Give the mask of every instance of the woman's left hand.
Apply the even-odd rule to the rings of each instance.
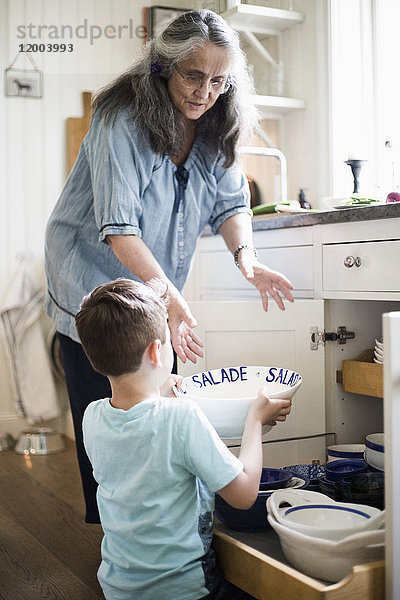
[[[268,292],[280,309],[285,311],[285,307],[282,299],[281,294],[290,302],[295,302],[291,293],[293,287],[289,280],[281,273],[270,269],[256,260],[252,251],[248,252],[246,248],[240,252],[238,260],[241,271],[245,278],[257,288],[260,294],[264,310],[268,311]]]

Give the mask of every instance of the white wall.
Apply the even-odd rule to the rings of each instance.
[[[135,34],[135,28],[142,23],[141,11],[144,3],[132,0],[36,0],[0,0],[0,56],[2,72],[11,62],[17,53],[19,44],[23,42],[73,42],[74,50],[69,53],[34,53],[34,58],[43,73],[43,98],[37,99],[4,96],[4,88],[0,96],[0,199],[1,203],[0,234],[0,297],[16,266],[15,256],[24,251],[32,257],[32,275],[38,285],[44,285],[43,262],[43,245],[45,225],[65,181],[67,173],[66,154],[66,119],[71,116],[82,116],[81,91],[95,91],[121,71],[128,67],[142,42]],[[89,39],[60,40],[54,39],[17,39],[17,25],[71,25],[74,30],[86,20],[89,25],[104,26],[129,24],[132,19],[133,35],[128,30],[121,30],[121,39],[107,39],[104,35],[91,44]],[[15,415],[8,373],[2,348],[0,346],[0,431],[10,431],[15,434],[27,426],[25,421]],[[15,64],[15,68],[32,68],[27,58],[22,55]],[[66,425],[62,422],[55,425],[63,429]],[[39,31],[35,28],[31,30],[36,36]],[[64,403],[60,388],[60,401]]]

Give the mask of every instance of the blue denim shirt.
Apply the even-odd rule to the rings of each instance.
[[[154,153],[148,140],[138,130],[127,111],[122,111],[114,122],[107,126],[95,113],[88,133],[84,139],[77,159],[47,225],[45,249],[45,264],[48,287],[47,300],[47,311],[58,331],[79,342],[74,319],[84,296],[98,285],[120,277],[138,279],[117,258],[105,240],[108,235],[137,235],[142,238],[168,277],[178,289],[182,290],[188,274],[198,238],[208,223],[214,234],[227,218],[239,212],[249,212],[249,193],[247,180],[238,165],[224,170],[222,157],[212,157],[203,138],[197,138],[184,165],[189,175],[186,188],[183,193],[175,176],[177,168],[168,156]]]

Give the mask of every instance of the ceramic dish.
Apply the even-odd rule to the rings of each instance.
[[[237,509],[228,504],[218,493],[215,496],[215,512],[220,521],[232,529],[239,531],[249,531],[264,530],[269,528],[267,517],[266,501],[275,490],[260,490],[256,500],[251,508],[245,510]],[[308,480],[302,478],[292,477],[289,484],[290,489],[305,489],[308,485]]]
[[[328,446],[327,449],[328,462],[335,460],[342,459],[364,459],[365,444],[343,444],[341,445],[336,445]]]
[[[297,476],[304,477],[304,476],[309,479],[310,485],[314,485],[319,484],[319,477],[325,474],[325,468],[323,465],[301,464],[299,465],[294,465],[283,467],[283,470],[286,470],[296,474]]]
[[[384,509],[384,490],[385,482],[384,473],[380,472],[367,472],[362,474],[346,476],[335,482],[334,486],[335,496],[335,500],[339,502],[348,502],[362,504],[372,506],[382,510]]]
[[[176,396],[186,397],[198,404],[222,439],[241,439],[249,406],[261,387],[266,387],[270,398],[292,398],[302,383],[301,375],[289,369],[280,367],[239,366],[237,367],[227,367],[195,374],[184,378],[180,388],[173,387]],[[264,433],[270,430],[271,426],[266,426],[262,429]]]
[[[267,517],[269,523],[279,536],[280,542],[287,561],[300,571],[312,577],[335,583],[341,580],[351,572],[353,566],[384,559],[385,549],[385,533],[383,529],[376,531],[368,531],[345,538],[339,541],[327,540],[308,536],[279,524],[270,512]]]
[[[375,470],[384,471],[384,433],[374,433],[366,436],[365,441],[365,460],[369,466]]]
[[[276,491],[268,498],[267,505],[268,511],[280,524],[309,536],[334,540],[339,540],[350,535],[362,532],[371,527],[369,521],[373,518],[379,518],[381,514],[380,510],[374,507],[366,506],[360,506],[354,503],[339,503],[332,500],[322,494],[306,490],[294,490],[286,489]]]
[[[354,473],[354,474],[366,472],[368,468],[368,464],[364,460],[358,459],[344,459],[342,460],[338,460],[332,461],[327,463],[325,467],[325,475],[328,481],[334,482],[344,476]]]
[[[262,490],[274,490],[286,487],[288,486],[292,477],[292,473],[285,471],[282,469],[267,468],[263,468],[262,471],[259,489]]]

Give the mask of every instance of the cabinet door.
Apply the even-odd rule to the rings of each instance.
[[[386,528],[386,600],[397,600],[400,596],[400,472],[399,468],[400,446],[400,438],[399,434],[400,424],[400,312],[391,312],[383,315],[383,336],[385,357],[384,362],[384,420],[385,442],[385,505],[387,513]]]
[[[300,373],[304,379],[302,385],[294,397],[291,415],[285,423],[280,423],[264,436],[265,441],[325,433],[324,367],[324,352],[322,348],[316,351],[310,349],[310,327],[317,326],[323,330],[323,300],[304,300],[286,305],[286,311],[281,311],[271,302],[267,314],[263,311],[261,302],[236,301],[228,302],[193,302],[189,304],[198,324],[196,332],[204,343],[204,357],[195,364],[188,362],[184,365],[180,363],[179,373],[184,376],[211,369],[240,365],[275,366],[292,369]],[[325,439],[318,438],[318,443],[309,443],[309,450],[301,456],[301,444],[277,443],[273,451],[269,449],[270,460],[268,466],[282,466],[316,458],[324,460]]]

